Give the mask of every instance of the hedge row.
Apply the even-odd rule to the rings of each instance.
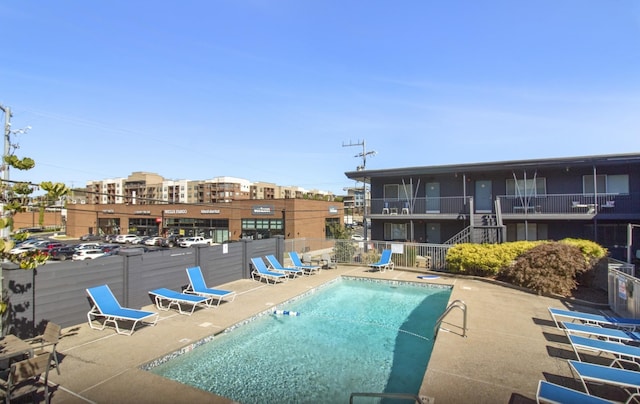
[[[573,239],[565,239],[557,242],[551,241],[524,241],[496,244],[459,244],[449,249],[446,258],[448,267],[451,272],[465,273],[471,275],[495,277],[519,286],[527,287],[541,293],[553,293],[566,295],[576,288],[578,275],[593,269],[600,259],[606,256],[607,250],[601,246],[589,240]]]

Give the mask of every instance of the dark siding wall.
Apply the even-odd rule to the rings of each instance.
[[[228,244],[228,252],[223,254],[223,246],[201,247],[144,253],[138,249],[127,250],[116,256],[78,262],[68,261],[47,264],[34,271],[16,269],[14,264],[3,264],[3,281],[4,297],[9,299],[9,306],[3,322],[4,333],[11,333],[24,338],[33,336],[42,331],[49,320],[65,327],[87,322],[87,313],[91,308],[86,292],[87,288],[107,284],[121,304],[126,307],[137,308],[154,303],[147,292],[162,286],[179,291],[189,283],[185,268],[200,265],[208,285],[212,287],[240,279],[250,278],[248,258],[273,254],[283,250],[284,240],[281,236],[265,240],[247,241]]]

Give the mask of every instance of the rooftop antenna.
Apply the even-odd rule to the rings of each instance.
[[[362,158],[362,164],[356,167],[356,171],[362,171],[366,169],[366,160],[367,156],[374,156],[376,153],[376,151],[366,151],[366,144],[365,140],[359,140],[355,143],[351,141],[347,144],[343,143],[342,146],[345,147],[362,146],[362,152],[355,155],[354,157],[358,157]]]

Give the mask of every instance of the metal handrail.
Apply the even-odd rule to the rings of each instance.
[[[442,315],[437,319],[434,329],[434,339],[436,338],[438,331],[443,320],[454,308],[460,308],[463,312],[463,337],[466,337],[467,325],[467,307],[463,300],[456,300],[451,302]]]
[[[422,400],[418,395],[405,393],[351,393],[349,403],[353,404],[353,399],[355,396],[368,397],[393,398],[396,399],[410,399],[419,404],[425,404]]]

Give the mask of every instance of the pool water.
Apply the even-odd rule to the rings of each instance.
[[[267,314],[232,330],[216,336],[214,340],[151,369],[153,373],[223,396],[244,404],[257,403],[347,403],[352,392],[396,392],[418,394],[433,346],[433,330],[437,319],[445,309],[451,292],[449,287],[435,286],[429,287],[424,284],[351,279],[341,279],[276,309],[300,312],[299,316]]]

